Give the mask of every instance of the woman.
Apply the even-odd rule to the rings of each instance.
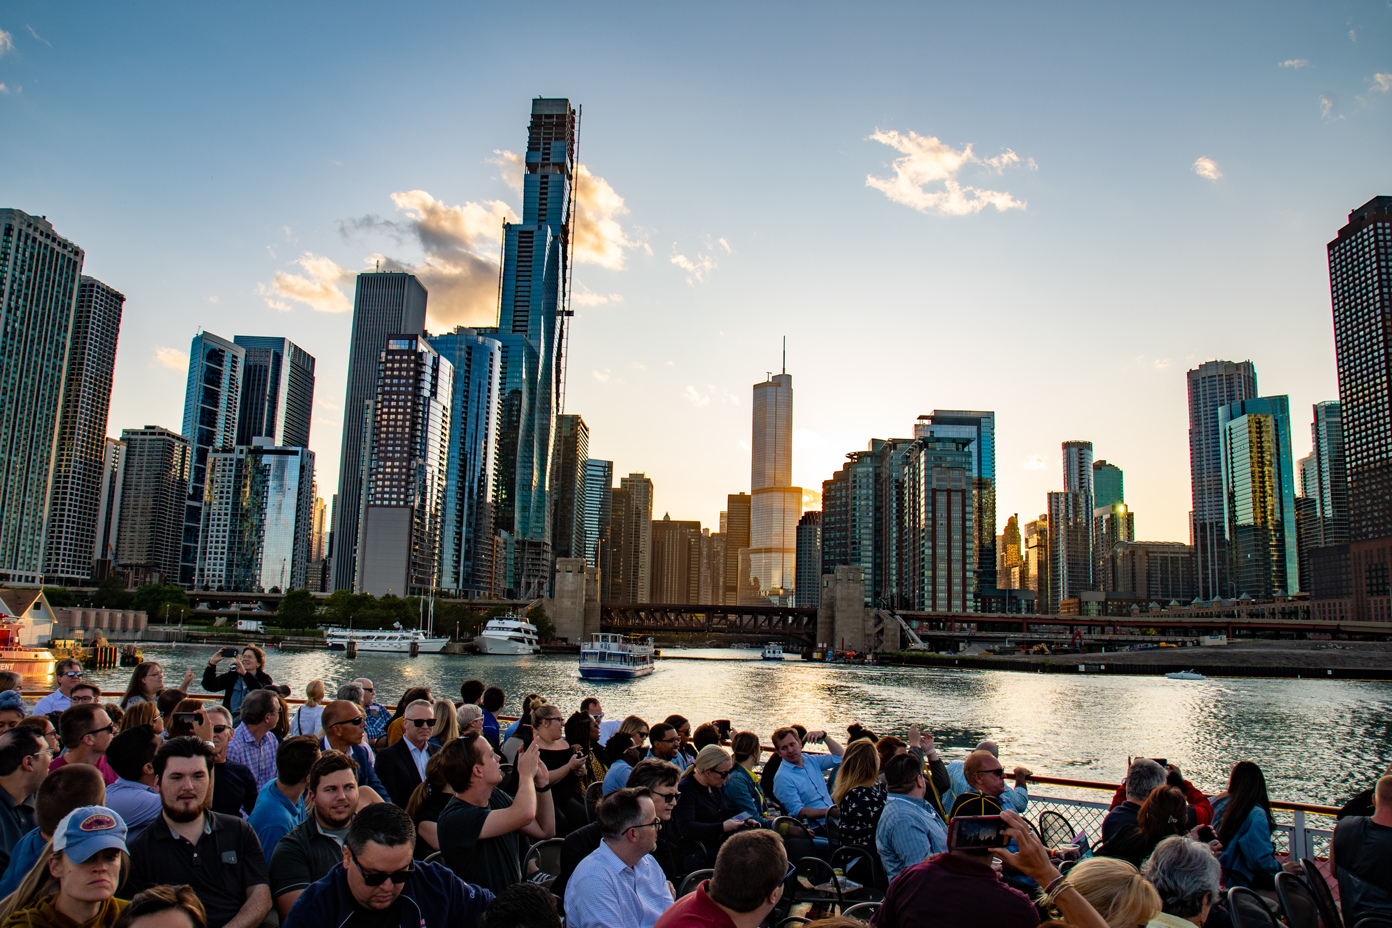
[[[627,734],[633,739],[633,746],[641,750],[649,734],[649,726],[643,719],[635,715],[631,715],[624,718],[616,732]]]
[[[224,691],[223,705],[235,715],[239,714],[241,703],[248,691],[272,685],[274,681],[264,670],[265,654],[261,648],[254,645],[248,645],[235,657],[229,671],[217,674],[217,666],[224,656],[221,648],[210,658],[203,674],[201,683],[203,690],[209,692]]]
[[[113,898],[129,867],[126,844],[126,825],[118,814],[105,806],[85,806],[74,810],[60,821],[50,842],[16,891],[0,903],[0,927],[13,928],[112,928],[126,903]]]
[[[116,924],[116,928],[206,928],[206,912],[203,905],[189,885],[159,885],[150,887],[134,896],[126,906]]]
[[[546,699],[536,694],[531,694],[524,699],[522,716],[510,727],[501,749],[508,764],[515,764],[517,753],[530,747],[535,733],[531,720],[540,708],[547,705]]]
[[[435,702],[433,710],[435,722],[432,728],[430,742],[436,745],[441,746],[459,735],[459,727],[455,707],[452,701],[447,699],[440,699]]]
[[[318,735],[321,728],[321,720],[324,709],[325,687],[322,680],[316,679],[307,683],[305,691],[306,701],[296,713],[290,728],[294,735]]]
[[[677,786],[681,797],[672,813],[671,825],[678,839],[699,842],[700,850],[687,845],[685,864],[692,870],[710,866],[727,835],[745,827],[749,817],[739,813],[729,804],[725,794],[725,785],[734,771],[735,765],[730,753],[720,745],[708,745],[699,752],[694,763],[685,770]],[[753,819],[753,825],[759,825],[759,819]]]
[[[18,723],[17,728],[26,728],[31,729],[43,739],[54,756],[57,756],[61,749],[61,743],[58,736],[58,732],[48,717],[43,715],[33,715]]]
[[[1083,897],[1105,920],[1110,928],[1136,928],[1144,925],[1161,911],[1161,901],[1157,891],[1130,862],[1110,857],[1097,857],[1081,861],[1068,871],[1068,880]]]
[[[739,731],[731,739],[731,748],[736,766],[731,776],[725,783],[726,798],[733,809],[757,818],[764,815],[763,798],[754,777],[754,770],[761,758],[761,750],[758,735],[749,731]]]
[[[501,740],[505,742],[516,734],[520,728],[530,724],[530,712],[539,705],[545,702],[544,698],[535,693],[530,693],[524,697],[520,716],[502,733]]]
[[[580,772],[581,788],[586,788],[594,782],[603,782],[608,770],[608,766],[596,751],[600,721],[587,713],[575,712],[567,719],[564,728],[564,736],[573,749],[579,748],[585,759],[585,763]]]
[[[290,734],[291,717],[291,708],[284,694],[277,691],[276,696],[278,707],[278,714],[277,721],[271,730],[278,743],[283,743]]]
[[[548,771],[556,822],[556,837],[563,837],[587,823],[580,774],[585,765],[584,753],[579,753],[565,740],[562,714],[560,708],[550,705],[543,705],[533,711],[532,724],[536,739],[540,744],[540,757]]]
[[[156,703],[148,701],[132,704],[125,713],[122,723],[122,730],[129,730],[142,725],[151,725],[157,735],[163,732],[163,722],[159,714]]]
[[[1175,787],[1161,786],[1154,789],[1143,802],[1138,812],[1136,825],[1123,826],[1098,853],[1109,857],[1125,860],[1138,868],[1164,838],[1174,835],[1187,833],[1188,804],[1183,791]]]
[[[428,687],[409,687],[397,704],[396,709],[389,722],[386,736],[388,745],[394,744],[404,736],[405,721],[404,716],[405,707],[418,700],[433,702]]]
[[[605,758],[608,770],[602,782],[601,795],[606,795],[618,789],[626,787],[628,778],[634,766],[640,762],[642,757],[639,749],[634,746],[632,736],[621,732],[615,732],[604,746]]]
[[[840,836],[843,844],[855,845],[873,851],[875,847],[875,830],[887,800],[887,790],[878,783],[880,768],[875,742],[861,738],[846,748],[831,795],[840,812]]]
[[[163,669],[158,662],[146,661],[138,664],[134,670],[126,690],[118,705],[123,710],[127,710],[132,705],[147,701],[152,703],[157,701],[159,693],[164,690]],[[187,691],[193,680],[194,675],[192,669],[185,672],[181,689]]]
[[[439,816],[454,794],[444,776],[444,760],[438,752],[427,761],[425,777],[421,783],[417,785],[408,801],[405,811],[414,824],[419,838],[415,846],[415,858],[422,860],[439,850],[437,824]]]
[[[1276,826],[1272,815],[1264,776],[1259,766],[1249,761],[1242,761],[1233,766],[1226,794],[1214,799],[1217,838],[1223,849],[1219,859],[1227,875],[1227,884],[1270,890],[1274,888],[1274,875],[1282,871],[1298,874],[1303,871],[1297,862],[1290,861],[1283,865],[1276,859],[1272,835]]]
[[[673,714],[664,720],[666,724],[673,726],[680,738],[675,759],[678,766],[688,766],[694,762],[697,752],[692,743],[692,726],[688,719],[680,715]]]
[[[476,704],[466,703],[458,707],[456,714],[456,720],[458,731],[458,736],[463,736],[470,733],[482,733],[483,723],[483,709]]]

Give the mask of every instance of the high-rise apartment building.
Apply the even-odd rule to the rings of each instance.
[[[1316,506],[1318,546],[1323,547],[1346,543],[1349,539],[1349,494],[1343,435],[1342,406],[1337,400],[1314,404],[1311,428],[1312,441],[1311,466],[1313,481],[1308,487],[1302,479],[1302,495],[1313,497]]]
[[[504,226],[498,337],[503,347],[502,380],[503,409],[497,525],[515,541],[516,561],[512,586],[522,591],[544,591],[551,580],[552,465],[557,417],[562,411],[565,334],[569,257],[578,114],[567,99],[537,98],[532,101],[525,165],[522,220]]]
[[[610,490],[611,518],[607,545],[602,542],[600,547],[601,573],[601,587],[604,602],[626,603],[637,602],[636,595],[637,584],[634,576],[636,565],[630,554],[636,522],[632,516],[632,494],[624,487],[615,487]]]
[[[101,506],[100,491],[105,464],[109,404],[124,295],[97,279],[84,275],[80,279],[72,326],[59,423],[45,554],[45,576],[49,582],[64,585],[84,585],[93,575],[92,555],[96,544],[97,514]]]
[[[652,592],[651,601],[657,603],[700,603],[701,558],[703,537],[699,521],[672,520],[666,513],[662,519],[651,522],[652,549],[651,564]]]
[[[120,525],[115,558],[122,566],[145,566],[159,571],[165,583],[175,583],[179,576],[182,556],[184,523],[191,465],[191,446],[187,438],[162,427],[147,425],[143,429],[123,429],[121,440],[126,446],[124,471],[120,501]]]
[[[233,342],[244,350],[241,399],[236,444],[250,446],[257,437],[268,438],[273,446],[309,448],[315,378],[315,358],[286,338],[256,336],[235,336]]]
[[[997,529],[996,506],[997,485],[994,411],[962,410],[935,410],[928,415],[920,416],[914,431],[914,438],[922,437],[928,431],[939,437],[967,438],[971,440],[969,447],[972,455],[972,483],[975,581],[978,591],[997,587],[995,542]]]
[[[858,566],[863,570],[866,603],[872,603],[884,588],[885,559],[883,539],[884,512],[883,497],[886,482],[883,478],[883,467],[887,458],[908,440],[871,439],[865,451],[847,453],[848,461],[831,479],[823,482],[823,545],[822,574],[832,573],[837,566]]]
[[[1249,596],[1257,600],[1300,591],[1295,516],[1295,483],[1292,463],[1288,398],[1284,396],[1250,398],[1219,407],[1219,426],[1228,562],[1228,587],[1221,591],[1227,597]]]
[[[376,395],[380,358],[392,334],[416,335],[424,333],[427,292],[414,275],[397,272],[365,272],[357,276],[345,398],[337,499],[339,506],[333,544],[334,589],[353,589],[355,585],[365,459],[364,449],[369,427],[368,408]]]
[[[997,586],[1001,589],[1021,589],[1021,575],[1020,570],[1023,559],[1023,544],[1018,514],[1014,514],[1008,518],[1004,531],[997,537]]]
[[[195,578],[197,588],[243,592],[280,592],[305,588],[313,512],[314,454],[304,447],[274,447],[270,439],[257,436],[251,445],[238,445],[229,450],[212,452],[208,457],[199,558]]]
[[[586,473],[589,449],[589,430],[580,415],[566,414],[557,417],[557,433],[554,460],[555,472],[552,480],[554,509],[552,547],[555,558],[580,558],[586,555],[585,512]]]
[[[1096,460],[1093,465],[1094,503],[1095,508],[1100,509],[1125,501],[1124,492],[1124,475],[1121,468],[1104,460]]]
[[[120,529],[120,507],[124,486],[127,445],[124,441],[107,438],[104,443],[103,465],[98,494],[98,508],[91,556],[93,564],[93,579],[104,579],[110,571],[116,556]]]
[[[792,377],[784,372],[753,386],[753,417],[751,447],[751,513],[749,550],[749,575],[763,600],[785,605],[791,603],[795,586],[797,522],[801,514],[802,489],[791,485],[793,401]]]
[[[1019,589],[1035,591],[1036,602],[1041,604],[1045,613],[1057,613],[1056,603],[1051,609],[1047,601],[1051,586],[1050,577],[1049,530],[1047,513],[1043,513],[1037,519],[1026,522],[1022,535],[1022,557]]]
[[[55,458],[75,309],[84,254],[80,247],[56,234],[46,218],[33,216],[17,209],[0,209],[0,463],[0,581],[34,584],[41,582],[45,566],[44,545],[54,487]]]
[[[245,350],[235,343],[208,332],[199,332],[191,342],[182,431],[190,444],[191,459],[183,526],[178,583],[188,587],[195,583],[203,520],[202,508],[205,493],[209,455],[216,451],[230,450],[235,447],[240,413]]]
[[[1116,559],[1117,592],[1145,598],[1162,606],[1170,604],[1186,605],[1196,598],[1198,591],[1196,569],[1192,546],[1178,542],[1159,542],[1133,541],[1121,544]]]
[[[429,595],[438,587],[440,575],[440,540],[451,435],[451,408],[454,368],[421,334],[390,334],[380,355],[376,394],[367,410],[368,427],[363,448],[365,464],[361,488],[355,590],[379,596]]]
[[[312,562],[318,562],[323,560],[325,556],[325,546],[327,534],[327,517],[325,500],[317,494],[317,481],[314,485],[308,559]]]
[[[439,589],[457,597],[475,597],[487,594],[493,585],[494,519],[498,474],[497,466],[500,411],[501,342],[480,330],[458,327],[450,333],[429,337],[430,345],[453,365],[453,376],[449,452],[442,520]]]
[[[725,538],[723,557],[722,603],[730,605],[740,604],[749,596],[757,597],[757,588],[751,587],[747,564],[748,557],[747,550],[750,546],[750,526],[752,503],[750,495],[741,493],[728,495],[725,525],[722,532]],[[745,553],[742,564],[741,550]]]
[[[902,594],[913,610],[941,612],[975,612],[978,576],[975,559],[978,548],[974,522],[973,458],[970,448],[974,438],[935,435],[931,433],[914,441],[908,448],[904,466],[904,518],[900,531],[903,560]],[[988,550],[994,552],[994,536]]]
[[[799,520],[797,530],[797,571],[796,606],[820,606],[822,539],[822,511],[814,510],[803,513]]]
[[[585,499],[584,503],[585,557],[587,564],[600,570],[602,584],[607,582],[603,557],[610,542],[609,533],[612,514],[613,461],[588,459],[586,463]]]
[[[1120,467],[1103,460],[1093,462],[1093,490],[1094,494],[1093,527],[1094,588],[1103,591],[1114,591],[1118,589],[1115,568],[1116,545],[1135,540],[1134,514],[1125,503],[1124,490],[1124,475]]]
[[[1062,602],[1095,589],[1094,570],[1093,520],[1095,505],[1093,457],[1093,443],[1086,441],[1067,441],[1062,444],[1064,492],[1048,494],[1048,520],[1050,528],[1050,588],[1046,603],[1046,612],[1056,614]]]
[[[1212,600],[1224,596],[1228,560],[1225,529],[1226,509],[1223,493],[1222,461],[1219,428],[1219,410],[1223,405],[1257,397],[1257,377],[1252,362],[1208,361],[1187,372],[1192,505],[1191,539],[1195,548],[1200,600]]]
[[[623,554],[625,559],[624,574],[624,593],[626,602],[640,603],[651,602],[651,592],[653,484],[643,473],[631,473],[620,481],[621,488],[626,491],[628,499],[626,518],[629,524],[625,528],[626,545]]]

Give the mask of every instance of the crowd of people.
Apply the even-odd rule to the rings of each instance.
[[[567,709],[538,693],[525,694],[517,721],[506,725],[504,690],[465,680],[456,699],[416,685],[385,704],[365,677],[331,688],[311,680],[298,707],[267,672],[265,653],[251,646],[214,652],[195,696],[191,672],[170,689],[157,662],[140,663],[120,699],[107,703],[73,659],[58,662],[56,689],[29,707],[20,694],[17,675],[0,673],[0,928],[174,928],[503,926],[593,928],[682,928],[771,925],[796,902],[863,891],[880,902],[869,923],[884,928],[988,924],[1024,928],[1046,923],[1092,928],[1227,926],[1226,886],[1270,892],[1277,874],[1302,870],[1276,852],[1276,826],[1262,770],[1247,760],[1234,765],[1225,791],[1209,797],[1163,759],[1133,758],[1098,833],[1046,848],[1029,820],[1031,770],[1003,764],[998,744],[987,740],[948,763],[931,733],[908,725],[900,737],[851,726],[845,739],[791,722],[770,732],[767,758],[759,735],[720,719],[697,724],[676,713],[651,724],[638,715],[609,718],[595,695]],[[1348,925],[1369,914],[1392,918],[1392,773],[1392,768],[1344,810],[1329,853]],[[836,916],[812,923],[826,928],[860,923]],[[996,829],[990,842],[970,838],[983,823]]]

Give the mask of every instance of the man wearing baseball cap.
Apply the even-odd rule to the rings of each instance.
[[[41,883],[33,888],[27,897],[14,899],[14,907],[9,912],[0,907],[0,915],[6,922],[39,928],[80,924],[86,928],[111,928],[126,903],[114,898],[127,862],[126,827],[119,814],[104,805],[78,807],[62,819],[53,835],[53,854],[47,869],[57,884],[56,892],[46,892],[48,887]]]

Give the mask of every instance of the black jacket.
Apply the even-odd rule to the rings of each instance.
[[[421,783],[422,779],[411,755],[409,744],[404,737],[377,754],[375,766],[377,777],[386,789],[390,801],[405,809],[415,788]],[[433,756],[441,749],[438,745],[427,743],[426,749],[428,756]]]
[[[234,669],[217,675],[215,665],[207,664],[200,684],[205,692],[224,691],[223,706],[233,712],[231,702],[237,680],[242,679],[247,691],[272,686],[273,679],[261,669],[252,674],[238,674]]]

